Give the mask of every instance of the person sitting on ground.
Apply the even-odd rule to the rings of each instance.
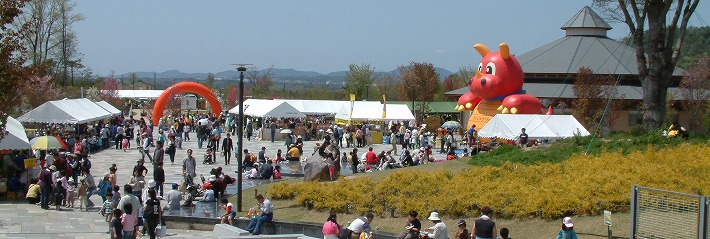
[[[181,193],[178,190],[179,186],[177,183],[173,183],[172,186],[172,190],[169,191],[166,196],[167,202],[167,208],[170,210],[180,210],[180,204],[182,197]]]
[[[448,232],[447,227],[443,221],[439,218],[438,212],[434,211],[436,212],[432,212],[428,218],[428,220],[432,221],[435,225],[431,227],[425,229],[426,235],[427,238],[436,239],[448,239]]]
[[[501,228],[500,233],[500,237],[498,238],[503,239],[510,239],[509,234],[509,229],[504,227],[505,228]]]
[[[253,167],[255,161],[253,161],[251,156],[252,156],[247,149],[242,150],[244,154],[244,158],[242,162],[242,168],[245,169]]]
[[[360,238],[360,234],[366,231],[370,230],[370,226],[375,216],[371,213],[367,213],[365,217],[360,217],[352,221],[349,226],[347,226],[342,234],[342,238],[347,239],[356,239]]]
[[[470,234],[466,227],[466,222],[464,219],[460,219],[458,223],[458,230],[455,239],[470,239]]]
[[[421,223],[418,218],[417,219],[418,213],[415,211],[410,211],[407,222],[407,224],[405,227],[406,230],[398,235],[397,239],[418,239],[419,237],[420,232],[421,228]]]
[[[254,163],[252,169],[250,170],[248,175],[247,175],[249,179],[258,179],[259,177],[259,165],[258,163]]]
[[[29,204],[36,204],[40,202],[40,185],[38,184],[39,180],[36,178],[32,178],[30,181],[30,185],[27,192],[26,199],[28,200]]]
[[[272,162],[271,160],[267,160],[266,164],[263,165],[259,170],[259,177],[262,179],[270,179],[273,174],[274,166],[273,168]]]
[[[291,144],[289,149],[287,153],[287,160],[292,161],[299,161],[300,159],[300,153],[298,148],[293,144]]]
[[[205,189],[203,197],[198,201],[205,202],[215,202],[215,193],[213,189],[212,190],[212,185],[208,183],[205,183],[204,188]],[[212,180],[214,175],[212,175],[211,177],[210,175],[210,180]]]

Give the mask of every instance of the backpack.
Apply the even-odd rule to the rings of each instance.
[[[250,156],[249,154],[250,160],[252,163],[257,162],[257,158],[254,154],[250,154]]]
[[[145,211],[144,212],[145,216],[146,214],[146,218],[150,218],[157,217],[159,213],[160,203],[160,202],[161,201],[157,200],[150,199],[146,204],[147,206]]]

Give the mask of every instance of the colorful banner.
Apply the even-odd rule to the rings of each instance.
[[[351,103],[350,116],[348,117],[352,118],[352,115],[354,108],[355,94],[350,94],[350,101]]]

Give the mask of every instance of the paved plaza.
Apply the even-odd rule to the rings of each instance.
[[[42,210],[39,205],[27,204],[25,199],[13,201],[0,200],[0,238],[109,238],[106,233],[108,227],[104,219],[96,210],[89,212],[82,212],[77,209],[63,209],[63,211],[50,210]],[[118,185],[124,185],[129,181],[132,168],[141,157],[135,146],[126,151],[111,148],[91,154],[92,173],[98,182],[103,175],[114,162],[118,168],[117,175]],[[176,152],[175,164],[171,164],[167,155],[165,156],[166,192],[170,189],[170,183],[182,181],[181,160],[187,156],[186,149],[193,149],[193,153],[198,163],[197,167],[198,181],[200,173],[207,178],[211,169],[220,166],[226,174],[236,177],[237,163],[241,160],[237,160],[233,157],[230,165],[224,165],[224,159],[219,157],[215,165],[205,165],[201,164],[205,149],[197,149],[197,141],[183,142],[183,149]],[[263,147],[267,148],[267,156],[274,159],[277,149],[282,149],[284,157],[286,153],[284,142],[257,141],[253,139],[250,141],[244,140],[244,148],[255,153]],[[191,231],[170,229],[170,223],[168,222],[168,238],[204,238],[211,237],[211,231]],[[243,183],[244,190],[258,184],[269,183],[269,180],[251,180],[245,179]],[[305,141],[304,146],[304,156],[310,156],[317,141]],[[374,150],[378,152],[391,149],[391,145],[373,145]],[[94,195],[91,199],[97,207],[102,204],[99,195]],[[152,167],[149,162],[145,164],[149,169],[146,179],[152,179]],[[236,193],[236,185],[228,187],[227,192]],[[359,154],[366,152],[368,148],[360,148]],[[344,168],[343,174],[351,174],[350,170]],[[348,148],[343,152],[349,152],[353,148]],[[233,139],[236,148],[237,141]],[[398,146],[398,152],[402,149]]]

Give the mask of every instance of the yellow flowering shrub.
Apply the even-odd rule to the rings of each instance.
[[[631,186],[636,185],[694,194],[710,192],[710,146],[682,144],[673,148],[657,149],[650,146],[647,150],[628,153],[616,152],[603,152],[596,156],[573,155],[567,160],[557,163],[542,163],[526,165],[505,162],[498,166],[481,166],[455,173],[446,171],[396,170],[377,182],[367,178],[345,179],[327,183],[310,182],[294,183],[284,182],[275,184],[267,191],[273,198],[282,199],[292,198],[299,204],[311,203],[315,209],[343,212],[347,205],[351,205],[355,212],[362,213],[369,211],[382,213],[394,207],[399,215],[405,215],[411,210],[426,212],[436,208],[441,214],[453,216],[477,215],[481,207],[490,206],[501,216],[515,218],[529,218],[533,217],[556,218],[570,214],[595,214],[602,210],[623,210],[629,202]]]

